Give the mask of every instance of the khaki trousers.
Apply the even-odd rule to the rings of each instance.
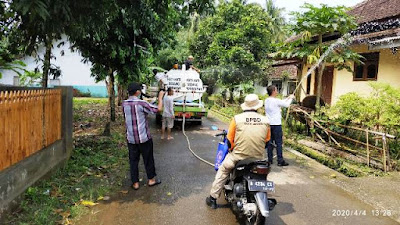
[[[230,173],[235,167],[235,166],[240,160],[238,157],[233,155],[234,154],[228,153],[222,164],[219,168],[218,170],[210,192],[211,197],[215,198],[215,199],[219,198],[219,197],[228,178]]]

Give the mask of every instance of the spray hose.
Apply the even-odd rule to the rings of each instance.
[[[213,167],[214,167],[214,164],[204,159],[199,156],[192,150],[191,145],[189,138],[186,134],[185,129],[186,109],[186,94],[184,98],[183,111],[182,129],[182,132],[184,136],[185,136],[188,144],[188,148],[195,157],[204,163]]]
[[[188,144],[188,148],[195,157],[204,163],[213,167],[214,167],[214,164],[204,159],[199,156],[192,150],[191,145],[189,138],[186,134],[185,129],[185,116],[186,118],[185,114],[183,117],[182,128],[183,135],[185,136]]]

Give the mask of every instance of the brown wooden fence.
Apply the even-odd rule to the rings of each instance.
[[[28,157],[36,152],[53,143],[61,138],[61,89],[49,89],[47,90],[2,91],[0,93],[0,171]]]

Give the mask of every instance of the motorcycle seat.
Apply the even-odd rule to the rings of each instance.
[[[250,165],[251,164],[262,164],[269,165],[267,161],[266,160],[262,160],[254,158],[248,158],[243,160],[242,160],[237,163],[235,167],[236,168]]]

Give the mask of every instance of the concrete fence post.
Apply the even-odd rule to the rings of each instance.
[[[56,86],[55,88],[61,89],[62,91],[62,112],[61,119],[62,117],[62,122],[61,129],[62,127],[62,132],[61,132],[64,144],[64,150],[69,158],[71,155],[73,147],[73,136],[72,138],[73,130],[73,90],[72,86]]]

